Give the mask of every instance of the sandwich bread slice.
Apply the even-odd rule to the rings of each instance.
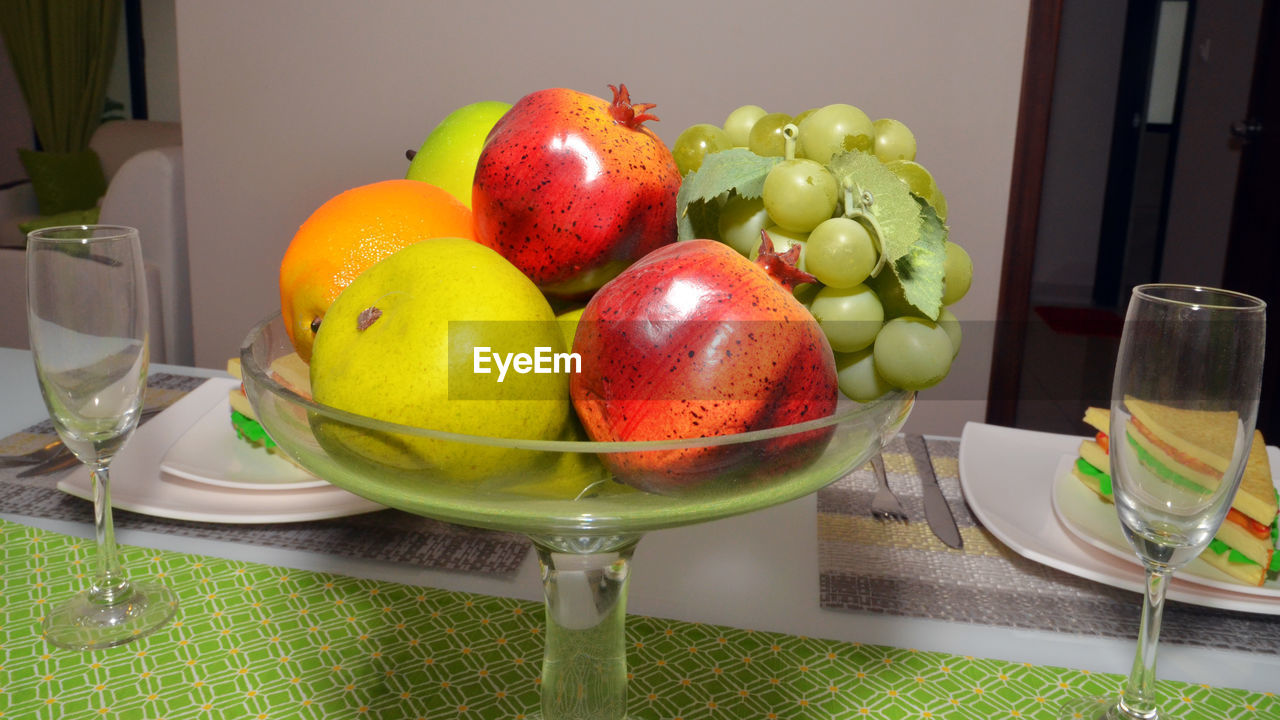
[[[1112,502],[1109,454],[1113,442],[1127,442],[1145,464],[1170,482],[1202,488],[1214,488],[1227,468],[1236,425],[1235,413],[1215,413],[1192,411],[1126,398],[1133,420],[1125,438],[1110,438],[1110,410],[1090,407],[1085,412],[1084,421],[1098,432],[1095,438],[1082,441],[1073,471],[1074,476],[1105,500]],[[1261,432],[1255,430],[1241,483],[1224,523],[1200,558],[1238,581],[1255,586],[1264,584],[1269,574],[1280,572],[1280,553],[1276,553],[1278,498]]]
[[[243,387],[243,377],[240,358],[234,357],[227,361],[227,372],[241,383],[229,391],[228,397],[232,425],[239,438],[253,446],[262,448],[271,453],[293,461],[287,454],[280,450],[259,422]],[[295,353],[278,359],[272,366],[271,371],[274,379],[305,397],[310,397],[309,388],[309,368]]]

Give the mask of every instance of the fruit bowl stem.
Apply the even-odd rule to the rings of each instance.
[[[539,557],[546,605],[546,627],[541,692],[542,720],[620,720],[626,716],[627,682],[625,635],[626,600],[632,555],[639,536],[605,538],[532,538]]]

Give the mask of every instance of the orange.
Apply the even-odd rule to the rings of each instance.
[[[458,237],[474,239],[471,210],[438,186],[415,180],[397,179],[378,182],[350,189],[326,201],[302,224],[289,245],[280,266],[280,290],[283,321],[295,349],[303,360],[309,361],[315,332],[328,308],[343,290],[368,267],[404,247],[423,240],[439,237]]]

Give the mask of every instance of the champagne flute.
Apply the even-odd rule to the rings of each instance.
[[[41,391],[55,429],[68,448],[92,470],[96,545],[96,566],[89,589],[52,608],[44,618],[44,636],[55,646],[79,650],[110,647],[144,637],[168,621],[178,608],[174,593],[161,584],[129,582],[118,559],[111,514],[109,464],[137,425],[148,368],[148,309],[143,259],[137,229],[117,226],[97,225],[48,228],[30,233],[27,250],[28,315],[30,342]]]
[[[1135,660],[1119,698],[1092,698],[1068,703],[1069,717],[1149,720],[1157,717],[1156,654],[1166,590],[1173,573],[1205,550],[1222,523],[1238,489],[1251,447],[1258,408],[1265,339],[1265,303],[1257,298],[1224,290],[1185,285],[1153,284],[1135,287],[1127,310],[1114,377],[1110,426],[1110,467],[1115,503],[1123,533],[1145,566],[1146,586]],[[1161,447],[1161,441],[1177,452],[1192,442],[1215,461],[1201,462],[1195,483],[1160,471],[1152,452],[1137,449],[1143,445]]]

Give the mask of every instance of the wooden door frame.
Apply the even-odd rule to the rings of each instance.
[[[1013,162],[1000,288],[995,328],[986,417],[987,423],[1012,426],[1015,422],[1030,301],[1030,293],[1035,254],[1063,0],[1031,0],[1030,4]]]

